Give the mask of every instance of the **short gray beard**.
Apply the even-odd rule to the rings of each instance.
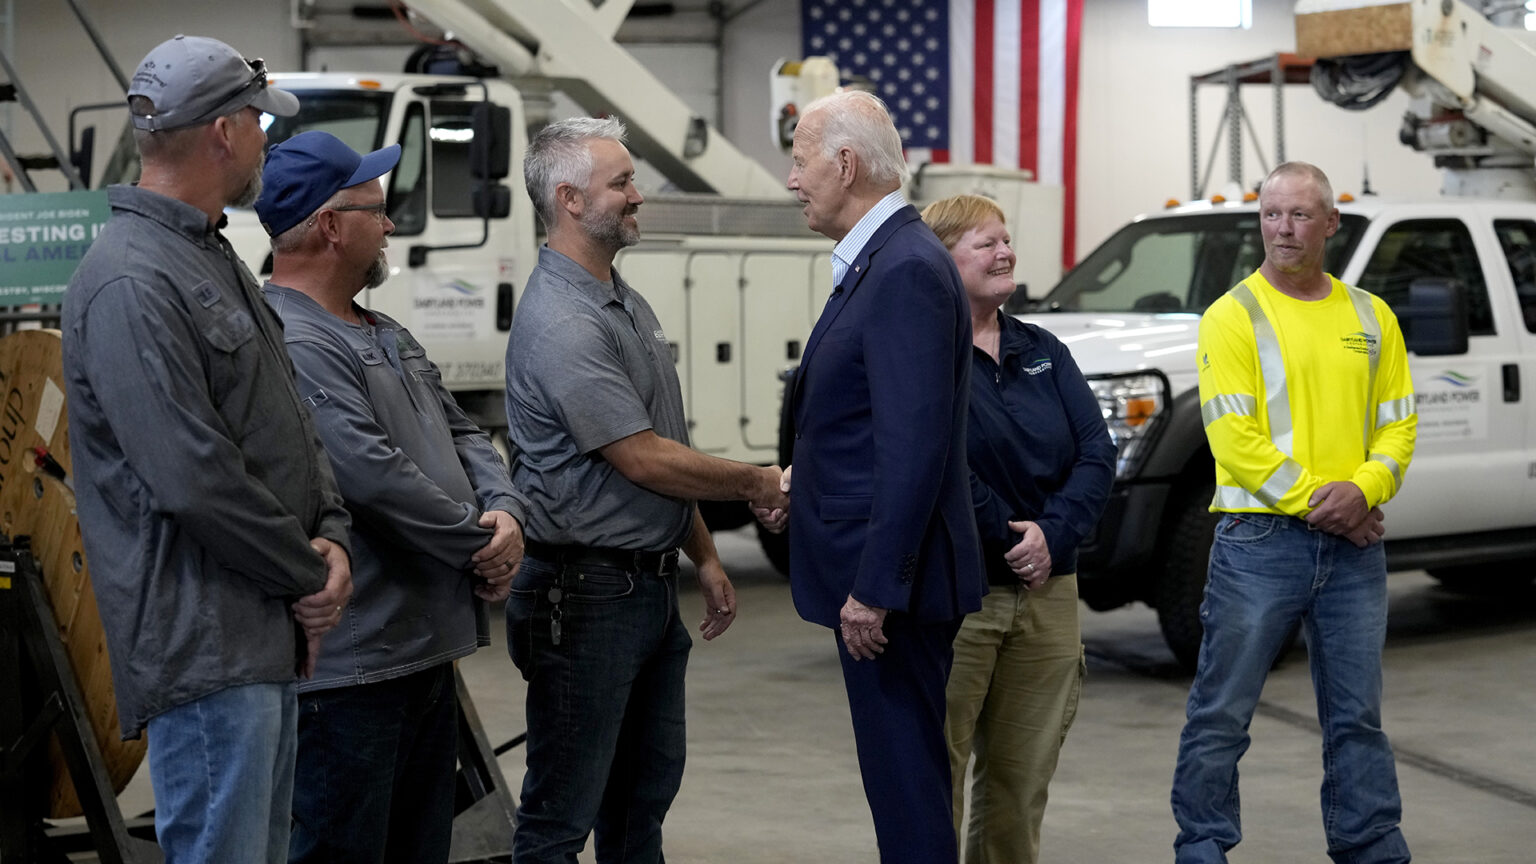
[[[365,276],[365,288],[370,289],[377,288],[385,282],[391,273],[385,252],[381,250],[370,266]]]
[[[238,208],[250,208],[260,196],[263,184],[264,155],[249,180],[231,203],[231,206]]]
[[[632,229],[624,224],[624,216],[631,215],[639,209],[626,207],[624,211],[611,216],[591,210],[585,211],[579,220],[586,234],[605,248],[616,250],[636,245],[640,239],[639,227]]]

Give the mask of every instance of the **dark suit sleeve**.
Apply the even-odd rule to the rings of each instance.
[[[911,255],[894,262],[884,273],[869,273],[879,297],[866,321],[862,345],[871,403],[873,479],[871,509],[867,537],[851,593],[862,604],[889,609],[907,610],[919,554],[938,501],[955,426],[956,400],[966,397],[955,385],[959,307],[943,270],[949,264]]]

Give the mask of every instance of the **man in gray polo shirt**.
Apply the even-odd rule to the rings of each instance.
[[[336,624],[351,590],[346,513],[308,411],[296,393],[279,323],[258,294],[256,283],[220,231],[226,205],[248,206],[258,194],[263,151],[262,111],[291,116],[299,109],[296,97],[267,86],[265,68],[214,39],[178,36],[151,50],[133,76],[128,98],[144,172],[138,186],[109,189],[112,217],[77,269],[66,292],[63,320],[64,369],[81,526],[107,643],[124,737],[136,737],[148,726],[157,838],[168,861],[267,864],[286,860],[295,754],[295,666],[313,668],[321,635]]]
[[[530,498],[526,554],[507,603],[509,651],[527,683],[527,765],[514,840],[515,862],[572,861],[595,827],[599,861],[661,861],[661,823],[680,785],[685,751],[683,677],[691,640],[678,615],[677,548],[695,563],[707,613],[700,627],[706,641],[725,631],[736,614],[734,595],[695,500],[746,500],[765,510],[787,507],[780,471],[706,456],[689,447],[680,387],[664,332],[649,304],[611,268],[615,253],[640,239],[634,214],[643,201],[617,120],[575,119],[549,125],[530,144],[524,162],[525,183],[549,236],[514,318],[507,354],[507,414],[514,448],[513,481]]]

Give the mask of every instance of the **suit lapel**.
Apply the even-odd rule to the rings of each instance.
[[[840,294],[836,291],[812,330],[800,363],[800,371],[795,378],[796,386],[794,395],[798,397],[799,389],[798,384],[822,337],[832,324],[851,301],[853,292],[859,287],[870,270],[871,260],[901,227],[921,217],[918,211],[910,205],[906,205],[887,218],[871,236],[845,274],[840,289]]]

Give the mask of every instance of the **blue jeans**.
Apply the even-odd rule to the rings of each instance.
[[[167,864],[279,864],[287,858],[296,740],[296,687],[292,682],[234,685],[150,718],[148,756],[155,801],[156,834]]]
[[[457,750],[457,705],[452,662],[446,662],[411,674],[374,683],[307,692],[299,696],[298,757],[293,806],[294,828],[288,861],[333,864],[442,864],[449,856],[455,798]]]
[[[1391,748],[1381,728],[1381,654],[1385,638],[1387,603],[1385,559],[1381,544],[1359,550],[1347,539],[1311,529],[1303,520],[1283,515],[1225,514],[1217,524],[1201,616],[1204,629],[1196,676],[1190,691],[1170,802],[1181,830],[1175,842],[1176,860],[1184,864],[1226,861],[1225,852],[1241,840],[1237,763],[1250,744],[1249,726],[1267,674],[1297,619],[1303,622],[1323,739],[1324,780],[1321,789],[1321,804],[1329,857],[1339,864],[1379,864],[1411,860],[1399,827],[1401,806]]]
[[[527,763],[514,838],[514,862],[573,862],[594,829],[597,862],[662,862],[661,823],[681,784],[685,754],[684,674],[692,640],[678,615],[676,571],[661,575],[594,566],[560,566],[525,556],[506,605],[509,652],[527,682]]]

